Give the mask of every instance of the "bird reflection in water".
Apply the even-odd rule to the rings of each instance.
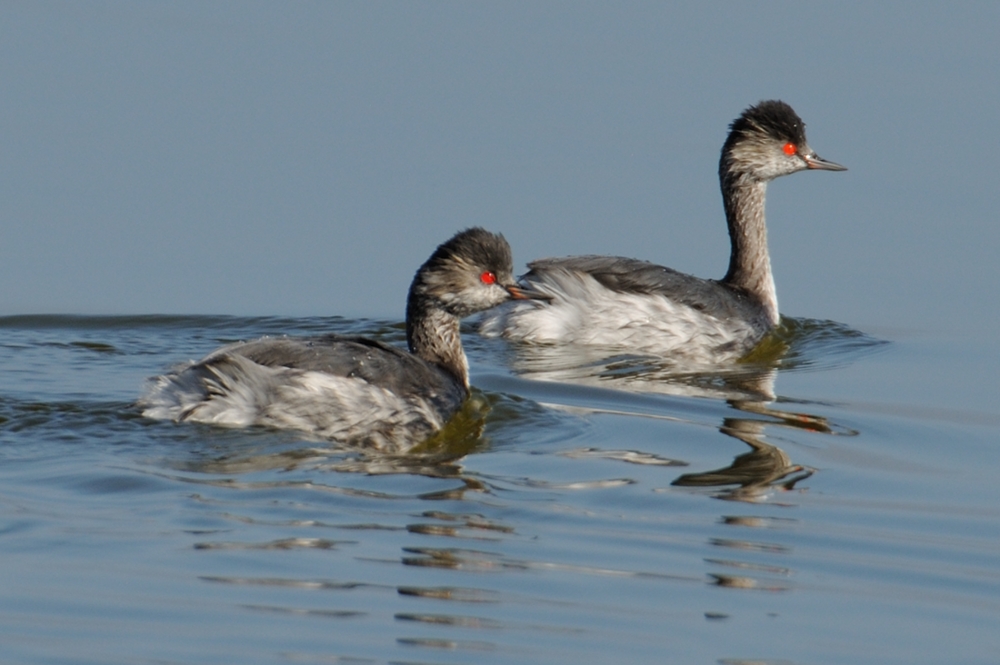
[[[721,499],[754,502],[762,499],[775,490],[789,491],[814,473],[813,469],[792,463],[788,455],[782,449],[763,440],[765,421],[747,418],[726,418],[720,428],[721,432],[738,439],[749,445],[752,451],[736,456],[729,466],[711,471],[682,474],[671,485],[685,487],[727,487],[712,495]],[[830,432],[823,419],[818,417],[766,409],[759,403],[731,401],[730,405],[739,410],[749,410],[777,417],[786,425],[793,426],[812,421],[821,427],[804,427],[809,430]]]
[[[481,482],[464,475],[458,460],[489,445],[483,433],[487,417],[502,398],[475,391],[442,429],[426,440],[410,448],[406,454],[391,454],[319,439],[314,440],[304,439],[301,433],[276,432],[265,428],[231,431],[212,429],[211,449],[193,452],[193,457],[171,465],[179,470],[210,474],[238,474],[274,470],[289,471],[306,469],[378,475],[399,473],[421,475],[434,478],[455,478],[463,481],[463,485],[448,493],[483,489]],[[220,437],[234,439],[233,445],[220,445]]]
[[[723,418],[719,431],[748,445],[752,450],[737,456],[726,467],[704,472],[684,473],[671,484],[681,487],[721,488],[712,495],[721,499],[752,502],[764,500],[775,491],[789,491],[816,471],[793,462],[785,451],[766,440],[766,429],[778,427],[829,435],[857,435],[856,431],[832,425],[822,416],[775,408],[775,382],[778,371],[843,365],[856,357],[880,348],[885,343],[836,322],[785,318],[781,325],[740,362],[717,365],[693,365],[683,359],[664,358],[608,352],[597,348],[567,345],[518,345],[511,348],[513,370],[523,379],[556,382],[653,395],[709,398],[723,401],[739,414]]]

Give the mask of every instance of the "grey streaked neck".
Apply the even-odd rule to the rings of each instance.
[[[726,174],[722,179],[723,198],[731,242],[731,255],[728,271],[722,281],[745,291],[757,299],[763,307],[772,325],[777,325],[779,318],[776,292],[770,264],[765,217],[765,202],[767,182],[754,179],[744,174],[738,175]]]
[[[468,391],[469,385],[467,360],[462,347],[460,333],[460,320],[455,316],[436,308],[420,308],[427,303],[411,304],[407,313],[407,341],[410,351],[425,361],[435,364],[452,374]]]

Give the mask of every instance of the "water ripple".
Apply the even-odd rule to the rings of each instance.
[[[443,600],[466,603],[495,603],[500,602],[500,594],[496,591],[491,590],[461,587],[427,587],[401,586],[396,591],[401,595],[439,600]]]
[[[194,549],[203,550],[284,550],[307,549],[319,549],[323,550],[334,549],[339,545],[351,544],[355,541],[335,541],[326,539],[298,537],[300,538],[286,538],[268,542],[256,543],[246,542],[201,542],[193,544]]]

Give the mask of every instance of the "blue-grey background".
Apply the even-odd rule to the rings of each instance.
[[[200,2],[3,3],[0,16],[0,313],[176,313],[401,316],[406,289],[413,272],[435,246],[458,228],[478,224],[506,233],[519,265],[543,254],[610,253],[645,258],[706,277],[722,276],[729,252],[716,175],[718,152],[730,121],[751,102],[778,97],[792,104],[808,124],[811,144],[822,156],[848,165],[848,173],[803,173],[777,181],[770,190],[768,218],[781,310],[788,315],[830,318],[872,331],[992,331],[997,326],[997,119],[1000,115],[1000,5],[993,3],[608,3],[294,3]]]
[[[1000,109],[1000,6],[995,3],[585,3],[51,2],[0,2],[0,653],[4,664],[273,663],[714,663],[931,665],[1000,663],[1000,583],[996,565],[1000,528],[1000,411],[997,400],[997,120]],[[372,459],[288,432],[228,430],[144,419],[133,404],[146,378],[228,342],[266,334],[361,333],[400,343],[404,295],[415,268],[453,231],[476,223],[507,234],[519,265],[537,256],[600,252],[642,257],[707,277],[723,275],[729,252],[715,169],[728,123],[749,104],[775,96],[790,102],[806,120],[813,148],[850,171],[795,174],[772,184],[768,206],[772,256],[783,314],[841,322],[793,321],[802,332],[778,370],[744,379],[724,373],[694,384],[611,366],[576,384],[533,380],[520,372],[526,349],[466,335],[477,405],[464,435],[448,441],[449,461]],[[775,391],[773,403],[735,399],[745,387]],[[717,486],[676,485],[687,474],[716,479]],[[746,469],[744,494],[737,491],[725,469]]]

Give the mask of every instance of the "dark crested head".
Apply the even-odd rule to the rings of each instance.
[[[735,120],[730,124],[730,137],[727,142],[743,140],[753,134],[764,135],[774,141],[798,144],[806,142],[804,122],[788,104],[779,100],[768,100],[749,107]]]
[[[442,271],[457,270],[461,266],[479,266],[497,273],[512,274],[513,264],[510,246],[502,234],[494,234],[480,227],[473,227],[457,233],[439,246],[421,268],[420,271]]]
[[[513,276],[513,267],[510,247],[503,236],[475,227],[460,232],[438,247],[418,271],[411,286],[407,310],[407,320],[429,309],[442,310],[454,316],[464,317],[497,305],[512,298],[524,297],[516,286]]]
[[[819,158],[809,146],[805,134],[805,124],[788,103],[778,100],[767,100],[747,108],[730,126],[730,132],[723,147],[720,163],[720,175],[723,179],[741,177],[764,181],[805,169],[846,170],[843,166]]]

